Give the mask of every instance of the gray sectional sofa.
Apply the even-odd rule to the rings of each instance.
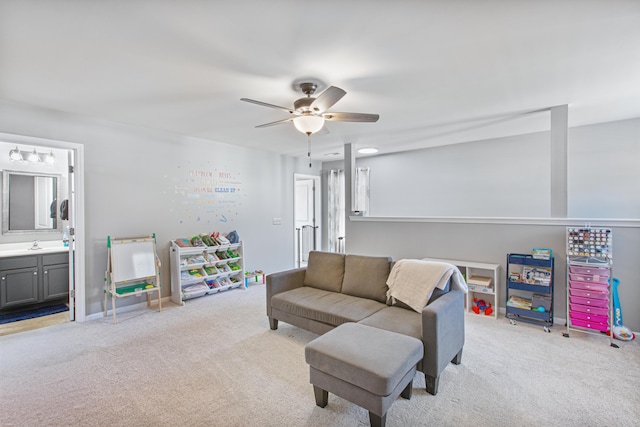
[[[449,283],[443,290],[437,288],[420,314],[399,301],[387,302],[387,279],[393,265],[391,258],[353,255],[314,251],[309,254],[308,267],[269,274],[266,281],[266,307],[271,329],[277,330],[279,320],[321,335],[344,323],[355,322],[421,339],[424,346],[424,355],[416,368],[425,374],[427,391],[433,395],[437,393],[440,375],[449,362],[460,364],[464,342],[464,292],[450,289]]]

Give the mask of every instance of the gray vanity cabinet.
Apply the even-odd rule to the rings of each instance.
[[[68,253],[58,253],[56,254],[42,255],[42,269],[43,273],[42,278],[42,300],[47,301],[65,298],[68,298],[69,292],[69,274]]]
[[[0,258],[0,310],[16,308],[53,300],[68,298],[68,288],[69,284],[68,277],[69,272],[68,261],[68,253],[61,253]]]

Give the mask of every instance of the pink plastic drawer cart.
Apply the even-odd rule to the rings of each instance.
[[[568,338],[572,330],[602,335],[613,330],[612,302],[610,284],[612,276],[612,230],[608,228],[578,227],[567,227],[567,321],[566,331],[563,335]],[[609,333],[610,346],[618,347],[613,341],[612,333]]]

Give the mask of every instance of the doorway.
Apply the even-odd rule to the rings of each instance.
[[[84,145],[75,143],[12,134],[0,133],[0,142],[15,146],[27,146],[38,150],[49,151],[57,153],[56,159],[63,165],[61,174],[65,184],[68,220],[64,224],[63,231],[68,225],[69,231],[69,253],[68,257],[69,265],[69,321],[82,321],[86,320],[85,297],[85,255],[84,238],[85,234],[84,209]]]
[[[312,175],[294,174],[294,244],[295,254],[294,265],[299,268],[307,265],[309,252],[313,250],[319,250],[322,246],[321,238],[322,234],[320,229],[321,205],[320,177]]]

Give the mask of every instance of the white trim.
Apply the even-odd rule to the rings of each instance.
[[[41,138],[14,134],[0,133],[0,139],[5,142],[30,145],[34,145],[52,148],[56,148],[75,151],[76,159],[74,174],[76,182],[75,243],[75,306],[75,321],[82,322],[86,320],[86,296],[85,288],[86,284],[85,267],[85,242],[84,181],[84,145],[72,142]]]
[[[350,216],[349,219],[356,222],[388,222],[411,223],[449,223],[472,224],[524,225],[530,225],[551,226],[556,225],[565,226],[586,225],[599,227],[601,226],[635,228],[640,228],[640,219],[600,218],[537,218],[533,217],[529,218],[525,217],[414,217],[406,216],[400,217]]]

